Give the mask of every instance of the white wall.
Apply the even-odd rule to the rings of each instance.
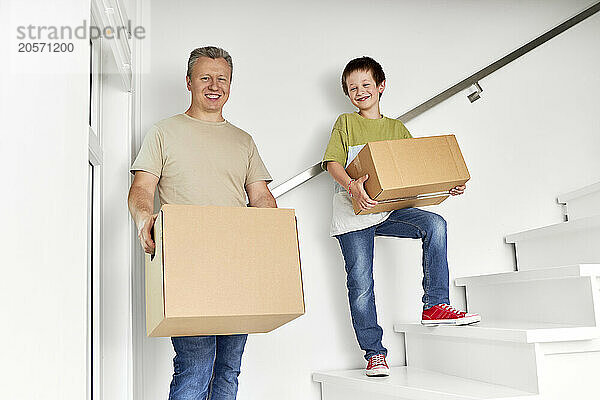
[[[86,372],[87,194],[89,49],[86,41],[74,41],[74,53],[50,54],[17,53],[16,26],[32,24],[76,26],[89,17],[89,3],[71,0],[22,2],[3,0],[0,4],[0,118],[2,125],[0,136],[0,167],[2,171],[1,194],[2,220],[0,231],[1,260],[0,299],[2,310],[2,328],[0,332],[0,397],[4,399],[84,399],[86,395]]]
[[[319,2],[236,2],[154,1],[146,8],[144,25],[154,34],[142,44],[146,61],[141,89],[142,129],[147,130],[153,122],[186,110],[190,100],[184,82],[187,57],[194,47],[216,45],[228,49],[234,58],[233,91],[225,111],[226,119],[253,134],[265,163],[279,183],[320,160],[336,115],[353,110],[339,87],[340,73],[348,59],[368,54],[382,62],[388,78],[382,105],[384,114],[395,117],[504,55],[588,6],[591,1],[553,1],[370,2],[353,1]],[[407,124],[414,137],[448,133],[456,134],[472,176],[467,193],[434,209],[449,221],[449,259],[452,276],[513,270],[513,250],[503,242],[503,234],[561,221],[560,209],[554,201],[557,194],[600,180],[600,123],[598,119],[600,83],[600,16],[595,16],[481,82],[484,89],[482,99],[471,105],[464,95],[456,96]],[[328,236],[332,180],[323,174],[279,199],[279,206],[295,208],[298,216],[307,315],[268,335],[251,335],[245,352],[238,399],[319,399],[319,386],[311,381],[311,371],[362,367],[364,363],[352,331],[347,302],[343,264],[337,242]],[[403,336],[393,333],[394,320],[418,321],[420,304],[420,243],[408,240],[378,239],[375,262],[378,309],[391,365],[404,365]],[[164,399],[168,392],[173,354],[169,339],[143,338],[144,399]],[[459,306],[464,306],[463,293],[453,288],[450,295]]]

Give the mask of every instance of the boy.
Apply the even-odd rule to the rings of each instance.
[[[337,183],[333,201],[333,213],[331,233],[339,242],[345,263],[349,301],[353,325],[357,339],[368,363],[366,370],[366,376],[388,376],[390,371],[385,359],[387,351],[382,344],[383,331],[377,322],[374,294],[373,265],[374,236],[406,237],[423,240],[423,300],[422,324],[440,324],[463,325],[480,321],[480,316],[458,311],[449,305],[449,281],[446,251],[446,222],[442,217],[434,213],[414,208],[401,209],[388,212],[354,215],[351,198],[355,199],[364,211],[378,204],[368,196],[364,188],[368,174],[355,180],[349,177],[345,169],[367,142],[411,138],[410,134],[401,121],[382,116],[379,107],[380,98],[385,88],[385,75],[379,63],[367,56],[349,61],[342,74],[342,89],[359,112],[340,115],[334,125],[329,143],[322,161],[322,167],[327,170]],[[450,195],[461,195],[467,187],[463,185],[450,190]]]

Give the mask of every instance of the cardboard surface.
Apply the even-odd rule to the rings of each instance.
[[[365,189],[371,198],[382,203],[364,212],[353,199],[353,206],[356,214],[364,214],[411,207],[439,204],[449,196],[449,189],[465,183],[471,178],[454,135],[439,136],[374,142],[366,144],[346,170],[350,177],[356,179],[368,173],[369,178],[365,183]]]
[[[304,304],[295,216],[293,210],[281,209],[230,207],[209,207],[167,204],[162,207],[155,225],[156,256],[146,255],[146,282],[147,332],[149,336],[172,336],[268,332],[304,314]]]

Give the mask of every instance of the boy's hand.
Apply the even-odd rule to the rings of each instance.
[[[371,199],[366,192],[364,188],[364,183],[368,178],[368,174],[367,174],[354,181],[350,185],[350,192],[352,196],[358,203],[361,209],[365,211],[377,205],[379,203],[376,201]]]
[[[460,185],[462,186],[457,186],[449,191],[450,195],[454,196],[463,194],[465,189],[466,189],[466,185]]]

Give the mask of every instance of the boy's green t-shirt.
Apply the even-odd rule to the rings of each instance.
[[[334,160],[346,168],[362,148],[369,142],[410,138],[412,137],[407,129],[401,121],[383,116],[381,119],[367,119],[355,112],[340,115],[333,126],[332,133],[321,164],[323,169],[326,169],[326,163]],[[333,214],[330,234],[334,236],[370,227],[383,221],[389,216],[390,212],[375,213],[355,216],[350,197],[344,188],[336,182],[333,203]]]

